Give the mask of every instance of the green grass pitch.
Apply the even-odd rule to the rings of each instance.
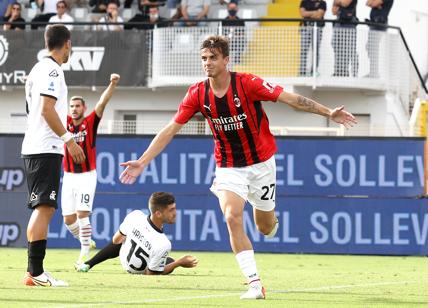
[[[131,275],[123,271],[118,260],[110,260],[96,266],[88,273],[78,273],[74,271],[73,264],[78,254],[78,250],[64,249],[48,249],[44,267],[55,276],[71,283],[69,288],[45,288],[27,287],[22,284],[22,280],[26,266],[26,249],[0,248],[0,307],[121,307],[125,306],[144,307],[428,307],[428,257],[351,256],[335,255],[266,254],[260,253],[256,255],[259,272],[267,291],[267,300],[241,301],[238,296],[246,290],[245,281],[239,270],[232,253],[191,252],[199,258],[199,266],[193,269],[180,268],[168,276],[153,276]],[[173,252],[172,257],[179,257],[184,252]]]

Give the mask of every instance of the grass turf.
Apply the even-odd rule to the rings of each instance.
[[[232,253],[218,253],[196,252],[192,253],[199,258],[199,266],[193,269],[180,268],[168,276],[145,276],[128,274],[122,270],[118,259],[110,260],[96,266],[88,273],[78,273],[74,271],[73,264],[78,255],[78,251],[69,249],[48,249],[44,267],[57,278],[70,282],[69,288],[52,288],[26,287],[21,283],[26,267],[26,249],[0,248],[0,307],[112,307],[127,306],[166,307],[335,307],[428,307],[428,259],[423,257],[352,256],[334,255],[256,254],[258,269],[267,290],[267,299],[263,301],[241,301],[238,296],[247,289]],[[173,252],[172,257],[179,257],[183,252]]]

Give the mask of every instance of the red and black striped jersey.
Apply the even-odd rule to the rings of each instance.
[[[80,125],[74,126],[72,119],[68,114],[67,119],[67,130],[72,133],[75,141],[83,150],[86,157],[85,161],[81,164],[74,163],[72,158],[68,151],[66,145],[64,145],[65,150],[65,154],[63,160],[63,167],[65,172],[78,173],[87,172],[96,169],[96,139],[97,131],[100,120],[95,111],[94,111],[82,120]]]
[[[179,106],[178,110],[174,117],[174,121],[179,124],[186,124],[196,112],[201,112],[207,120],[209,124],[214,137],[215,147],[214,151],[217,165],[221,167],[239,167],[248,166],[268,160],[276,151],[275,139],[270,131],[268,119],[260,101],[276,101],[283,89],[279,86],[273,86],[257,76],[251,74],[231,72],[231,81],[227,93],[221,98],[215,96],[210,87],[209,79],[195,84],[190,87],[185,97]]]

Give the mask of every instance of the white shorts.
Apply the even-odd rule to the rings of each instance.
[[[62,184],[61,199],[62,216],[75,214],[78,211],[92,211],[93,203],[97,182],[97,175],[96,170],[92,170],[92,171],[80,173],[74,173],[64,172]]]
[[[235,193],[248,202],[255,208],[262,211],[272,211],[275,207],[276,177],[276,165],[274,155],[269,159],[260,163],[245,167],[232,168],[218,167],[217,166],[215,174],[216,176],[210,189],[217,197],[217,192],[224,190],[231,191]]]

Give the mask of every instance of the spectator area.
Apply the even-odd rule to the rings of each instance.
[[[238,16],[241,18],[249,19],[254,18],[261,18],[265,16],[269,13],[269,17],[283,17],[285,16],[271,15],[278,9],[277,4],[272,4],[272,0],[241,0],[240,2]],[[73,17],[76,22],[88,22],[95,21],[100,18],[104,14],[96,14],[91,12],[92,9],[89,5],[89,1],[85,0],[79,1],[68,1],[71,8],[68,13]],[[209,13],[209,18],[223,18],[227,16],[227,10],[226,5],[219,4],[218,1],[213,0]],[[123,1],[121,1],[120,14],[124,21],[127,21],[140,12],[138,8],[138,1],[134,0],[130,8],[124,8]],[[29,23],[36,15],[40,14],[40,10],[32,8],[28,0],[19,1],[23,6],[22,17]],[[175,9],[169,9],[165,6],[160,6],[160,16],[168,19],[175,13]],[[293,0],[275,1],[278,2],[296,2]],[[286,4],[286,8],[291,5]],[[267,22],[266,25],[270,25]]]

